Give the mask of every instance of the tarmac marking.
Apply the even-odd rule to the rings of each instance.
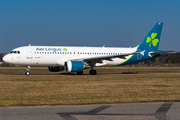
[[[101,111],[111,106],[107,105],[104,105],[102,106],[101,106],[86,113],[84,113],[88,115],[92,115],[96,114]]]
[[[166,114],[172,105],[174,103],[164,103],[156,112],[154,116],[155,116],[156,119],[161,120],[170,120]]]
[[[69,114],[59,114],[60,116],[66,120],[79,120],[73,117]]]
[[[154,113],[156,114],[107,114],[109,113],[105,114],[96,114],[112,106],[108,105],[103,105],[90,111],[82,113],[58,113],[60,116],[66,120],[81,120],[85,119],[89,120],[93,119],[97,120],[102,119],[104,120],[105,119],[109,120],[107,119],[118,120],[116,119],[123,120],[133,120],[135,119],[140,120],[144,119],[155,120],[170,120],[167,115],[166,115],[168,111],[172,105],[174,103],[165,103]]]
[[[82,113],[69,113],[65,114],[57,113],[66,120],[79,120],[75,118],[70,115],[94,115],[103,110],[111,106],[107,105],[103,105],[99,107],[92,110],[88,112]]]

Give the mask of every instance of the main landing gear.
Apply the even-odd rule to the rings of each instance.
[[[97,73],[97,71],[95,70],[90,70],[89,73],[91,75],[96,75]],[[77,75],[82,75],[83,73],[83,71],[79,71],[81,72],[77,72],[76,71]]]
[[[96,75],[97,73],[96,69],[95,71],[94,69],[94,65],[92,65],[94,64],[90,65],[91,69],[89,72],[90,75]]]
[[[27,66],[27,68],[25,74],[26,75],[30,75],[30,71],[29,73],[30,69],[29,71],[30,67],[31,66]]]
[[[97,71],[95,70],[90,70],[89,73],[91,75],[96,75],[97,73]]]

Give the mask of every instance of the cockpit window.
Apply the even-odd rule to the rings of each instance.
[[[11,51],[10,54],[20,54],[20,51]]]

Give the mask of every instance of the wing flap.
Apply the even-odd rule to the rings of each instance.
[[[79,61],[100,61],[105,60],[112,61],[112,58],[116,58],[127,59],[124,57],[135,54],[139,54],[141,53],[137,53],[133,52],[133,53],[122,54],[114,55],[100,56],[94,57],[84,58],[74,59],[72,60]]]

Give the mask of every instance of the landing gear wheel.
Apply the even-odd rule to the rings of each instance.
[[[81,72],[77,72],[77,75],[82,75],[83,73],[83,71],[79,71]]]
[[[31,73],[28,71],[24,73],[26,74],[24,75],[29,75]]]
[[[29,70],[30,72],[29,68],[30,70],[30,66],[27,66],[27,68],[25,74],[25,75],[29,75],[30,74]]]
[[[97,73],[97,71],[95,70],[90,70],[89,73],[91,75],[96,75]]]

